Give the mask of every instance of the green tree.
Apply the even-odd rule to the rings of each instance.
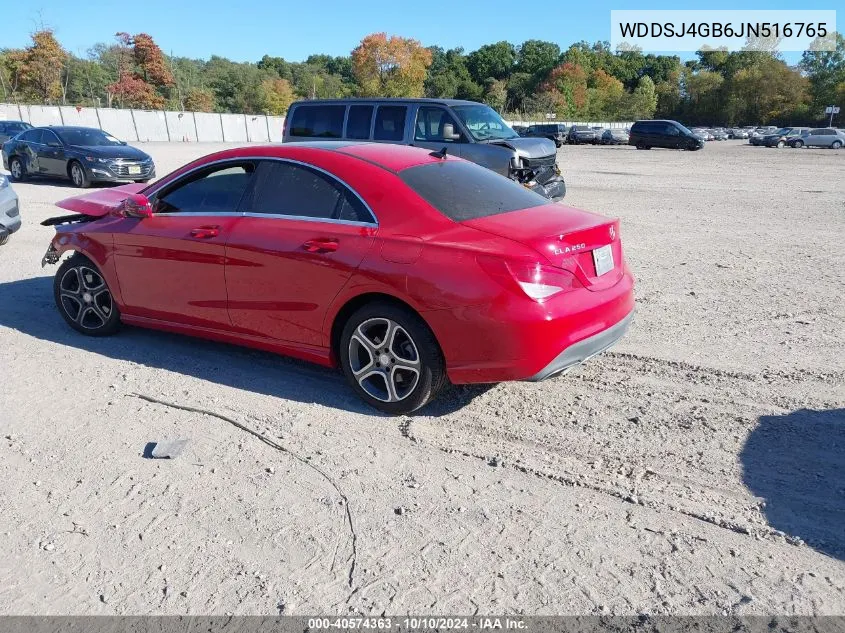
[[[490,78],[497,79],[506,79],[513,70],[516,60],[516,51],[513,45],[505,41],[501,41],[494,44],[484,45],[467,56],[467,66],[474,81],[482,85]]]

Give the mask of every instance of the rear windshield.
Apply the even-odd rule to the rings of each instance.
[[[399,172],[399,177],[417,193],[444,215],[456,222],[460,222],[548,204],[549,200],[502,175],[470,162],[448,160],[409,168]]]

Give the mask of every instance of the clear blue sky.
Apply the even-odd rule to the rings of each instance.
[[[238,61],[257,61],[265,54],[300,62],[313,53],[348,55],[364,35],[380,31],[417,39],[427,46],[462,47],[471,52],[482,44],[505,40],[517,44],[529,39],[553,40],[564,49],[574,42],[609,39],[610,9],[631,8],[624,3],[599,0],[581,3],[519,2],[496,0],[427,0],[423,2],[403,0],[261,0],[257,1],[207,0],[140,0],[133,2],[114,0],[3,0],[0,48],[26,46],[31,32],[43,25],[53,28],[65,49],[82,56],[96,42],[111,42],[116,31],[150,33],[167,54],[207,59],[214,53]],[[633,5],[641,9],[685,8],[710,9],[805,9],[803,2],[778,0],[741,3],[709,0],[696,4],[680,5],[676,2],[644,2]],[[815,9],[837,9],[836,3],[811,6]],[[794,64],[801,55],[785,54],[786,61]]]

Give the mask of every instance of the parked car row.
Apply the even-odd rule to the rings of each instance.
[[[599,126],[576,125],[568,126],[566,124],[555,123],[551,124],[539,124],[528,126],[514,125],[513,129],[522,137],[544,137],[553,141],[558,148],[565,144],[627,144],[629,130],[625,128],[606,128]]]
[[[836,149],[845,148],[845,130],[833,128],[815,128],[785,127],[767,133],[754,136],[749,139],[751,145],[781,148],[788,147],[794,148],[813,147]]]

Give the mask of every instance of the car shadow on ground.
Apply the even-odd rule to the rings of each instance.
[[[802,539],[810,546],[823,553],[845,561],[845,408],[820,411],[802,409],[783,416],[763,416],[749,437],[740,455],[744,482],[753,494],[765,499],[765,515],[771,527]]]
[[[313,403],[362,414],[380,416],[384,415],[365,404],[349,386],[341,372],[266,352],[174,334],[132,327],[126,327],[113,337],[88,337],[73,331],[61,318],[53,301],[52,277],[38,277],[0,284],[0,325],[30,336],[109,357],[190,376],[218,384],[304,403]],[[421,410],[420,415],[443,416],[458,410],[491,387],[479,385],[470,387],[447,387],[438,399]]]

